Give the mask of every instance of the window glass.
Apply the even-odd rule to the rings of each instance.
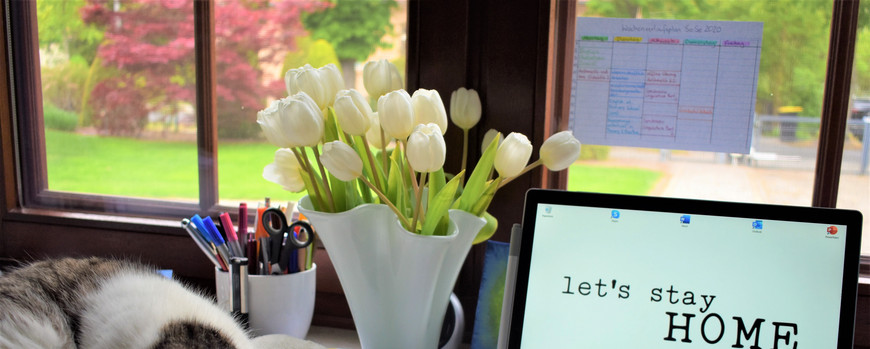
[[[48,186],[49,190],[192,201],[198,197],[194,110],[194,89],[193,4],[188,1],[134,1],[38,0],[37,13],[45,131]]]
[[[859,23],[857,34],[851,85],[851,107],[846,131],[838,194],[837,207],[855,209],[863,212],[865,232],[870,226],[870,163],[870,117],[870,25],[870,2],[860,2]],[[870,254],[870,239],[864,238],[862,242],[862,254]]]
[[[253,2],[238,0],[221,0],[216,2],[218,125],[219,140],[218,151],[218,171],[220,204],[233,206],[242,201],[257,202],[268,196],[278,202],[295,201],[305,194],[286,191],[277,185],[262,178],[263,168],[273,161],[277,148],[266,141],[256,121],[258,111],[265,109],[273,100],[288,96],[284,81],[285,71],[309,64],[315,69],[332,63],[341,71],[346,88],[354,88],[366,95],[362,80],[363,65],[369,60],[386,59],[392,62],[404,73],[406,52],[407,1],[345,1],[332,3],[324,1],[272,1],[268,8],[253,6]]]

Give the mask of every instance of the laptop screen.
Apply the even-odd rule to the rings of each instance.
[[[576,347],[601,348],[851,348],[858,274],[861,216],[855,211],[552,191],[532,190],[527,195],[509,344],[513,348]]]

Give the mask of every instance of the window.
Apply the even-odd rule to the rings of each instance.
[[[38,66],[39,76],[22,69],[20,79],[42,78],[32,88],[41,90],[42,123],[24,125],[33,135],[34,155],[25,159],[29,167],[26,173],[43,173],[33,178],[22,177],[28,190],[24,201],[31,206],[82,208],[104,211],[108,202],[119,213],[170,214],[182,217],[195,210],[227,210],[241,202],[256,202],[267,196],[279,201],[294,201],[304,194],[287,192],[260,177],[264,166],[271,162],[275,148],[263,139],[255,114],[275,99],[286,96],[283,73],[306,63],[318,67],[333,63],[344,71],[347,87],[365,91],[362,85],[362,64],[371,59],[388,59],[404,69],[407,1],[358,1],[335,3],[327,1],[144,1],[38,0],[34,6],[11,1],[10,6],[26,11],[35,11],[38,34]],[[208,46],[208,40],[214,40],[214,70],[201,70],[213,57],[196,55]],[[197,28],[194,18],[214,17]],[[13,19],[13,29],[22,25]]]
[[[867,174],[868,138],[862,134],[866,124],[862,118],[870,109],[869,79],[866,52],[870,46],[866,19],[860,19],[852,69],[851,102],[843,143],[836,146],[844,152],[839,171],[839,188],[831,186],[813,190],[818,171],[828,171],[832,164],[817,162],[821,139],[832,136],[821,133],[825,87],[833,14],[832,2],[811,0],[746,2],[724,1],[691,2],[665,1],[651,3],[592,0],[578,2],[576,16],[624,18],[716,20],[764,22],[763,37],[750,154],[738,154],[593,145],[584,145],[581,160],[569,169],[567,189],[574,190],[793,205],[819,205],[812,200],[822,190],[837,196],[836,206],[870,212],[870,178]],[[870,254],[870,242],[865,241],[863,251]],[[866,15],[870,5],[863,3],[861,14]],[[865,214],[865,226],[870,222],[870,215]],[[844,77],[827,77],[829,81]]]

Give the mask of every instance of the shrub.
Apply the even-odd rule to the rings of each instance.
[[[578,160],[604,160],[608,159],[610,147],[601,145],[587,145],[585,144],[581,146],[581,152]]]
[[[51,129],[63,131],[73,131],[77,128],[78,122],[78,114],[57,107],[49,103],[44,103],[43,108],[44,124],[47,129]]]

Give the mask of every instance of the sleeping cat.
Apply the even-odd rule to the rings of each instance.
[[[65,258],[38,262],[0,275],[0,348],[246,348],[253,347],[246,333],[228,313],[218,308],[212,301],[174,281],[157,274],[154,270],[139,264],[117,260],[96,258],[80,259]]]

